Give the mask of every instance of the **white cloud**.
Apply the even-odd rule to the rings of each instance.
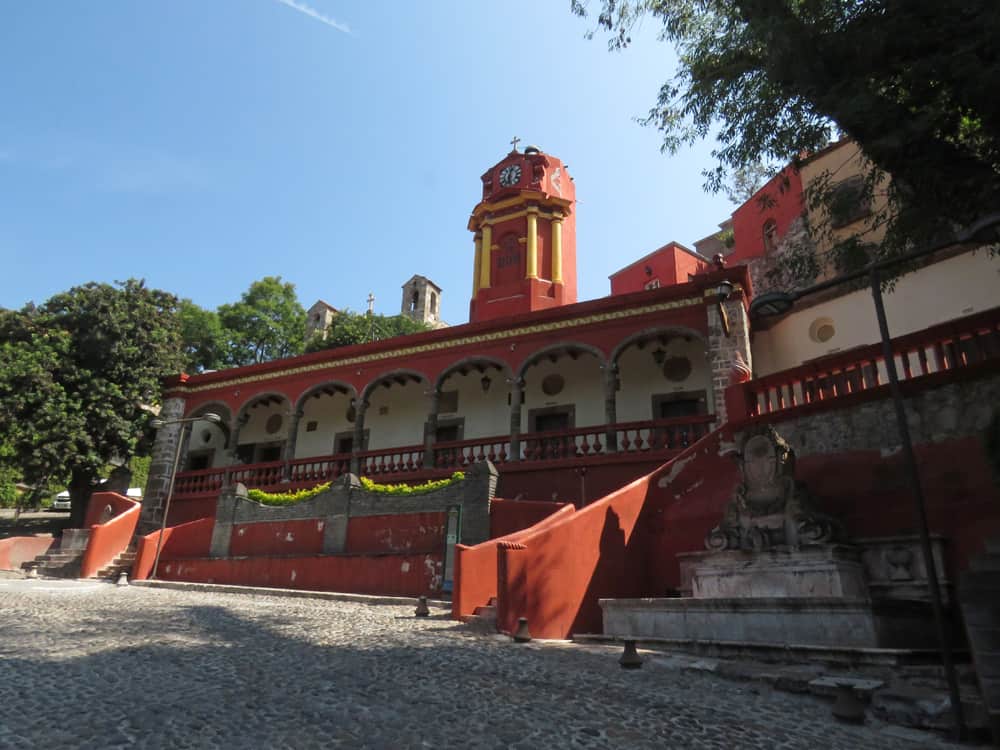
[[[346,24],[340,22],[324,14],[312,7],[296,0],[274,0],[277,2],[311,17],[339,31],[349,34],[353,33],[350,27]]]

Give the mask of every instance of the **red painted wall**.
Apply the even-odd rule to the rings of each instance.
[[[446,512],[428,512],[419,513],[361,517],[350,518],[347,529],[346,552],[353,554],[370,554],[393,553],[420,554],[443,553],[445,540]]]
[[[494,539],[512,534],[532,526],[566,505],[565,503],[541,501],[515,500],[496,498],[491,502],[490,513],[490,538]]]
[[[498,547],[502,542],[516,541],[525,536],[557,523],[576,512],[572,505],[565,505],[528,529],[523,530],[470,547],[456,543],[455,550],[453,604],[453,617],[458,618],[474,613],[476,607],[487,605],[492,598],[497,597],[498,585],[497,569]]]
[[[20,571],[22,563],[33,560],[37,556],[45,554],[56,541],[51,537],[11,537],[4,539],[0,539],[0,570]]]
[[[190,558],[165,561],[161,559],[159,577],[166,580],[205,582],[212,583],[360,593],[378,595],[407,596],[431,595],[440,591],[442,564],[442,555],[383,555],[231,558],[220,559]]]
[[[693,275],[707,268],[707,264],[701,261],[677,243],[672,242],[619,270],[610,276],[612,296],[643,291],[648,283],[653,280],[658,280],[661,288],[689,282],[689,275]]]
[[[237,557],[246,556],[321,554],[323,550],[323,540],[325,524],[322,519],[234,524],[230,539],[230,556]]]
[[[514,543],[507,542],[498,544],[498,629],[509,632],[513,630],[519,617],[527,617],[532,635],[545,638],[563,638],[572,633],[601,632],[601,615],[598,598],[640,596],[646,589],[644,537],[634,533],[647,494],[648,478],[640,478],[620,490],[553,524],[533,533],[527,532]]]
[[[113,517],[121,514],[138,505],[138,503],[114,492],[99,492],[92,495],[88,504],[83,528],[88,528],[99,523],[102,514],[105,508],[110,505],[113,512]]]
[[[164,540],[161,546],[161,561],[168,558],[173,559],[208,556],[215,519],[208,518],[190,522],[176,526],[167,527],[164,532]],[[159,531],[155,531],[138,539],[136,560],[133,565],[131,576],[133,579],[140,580],[148,578],[152,570]]]
[[[139,519],[141,508],[140,504],[116,493],[100,492],[91,496],[86,517],[90,530],[87,546],[81,560],[81,578],[91,578],[127,549],[133,536]],[[103,512],[110,505],[116,514],[105,523],[97,523]]]
[[[770,219],[775,219],[778,241],[784,236],[792,222],[804,212],[802,184],[799,172],[792,167],[786,167],[733,213],[732,217],[735,242],[734,251],[726,258],[728,265],[736,265],[749,259],[763,256],[764,252],[763,225]],[[761,200],[765,195],[767,200],[764,205]]]

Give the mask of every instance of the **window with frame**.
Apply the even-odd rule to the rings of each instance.
[[[831,227],[835,229],[846,226],[870,215],[871,211],[872,195],[866,191],[863,177],[855,176],[842,181],[833,188],[829,197],[828,206]]]

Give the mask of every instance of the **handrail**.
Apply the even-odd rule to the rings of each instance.
[[[201,494],[221,488],[223,477],[259,488],[307,486],[311,483],[329,481],[350,471],[351,460],[356,458],[361,475],[405,474],[432,468],[424,465],[425,445],[418,444],[405,446],[293,459],[287,462],[277,461],[179,473],[175,489],[176,496]],[[517,458],[526,462],[606,455],[681,450],[708,432],[715,419],[713,414],[594,425],[569,429],[524,433],[520,435],[521,455]],[[495,435],[486,437],[436,443],[432,447],[435,469],[460,469],[474,462],[486,459],[501,465],[511,460],[511,435]],[[611,447],[606,446],[612,434]]]
[[[141,504],[131,501],[132,505],[103,524],[95,524],[91,526],[87,546],[81,559],[81,578],[91,578],[127,549],[138,522],[141,510]]]
[[[751,417],[778,412],[791,408],[873,389],[886,384],[885,360],[880,343],[856,348],[733,386],[737,397],[727,399],[738,405],[743,414],[730,414],[731,418]],[[980,362],[1000,359],[1000,308],[950,321],[895,338],[890,342],[900,381],[907,381],[938,373],[967,367]],[[740,404],[739,391],[743,394]]]

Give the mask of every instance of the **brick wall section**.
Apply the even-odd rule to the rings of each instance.
[[[706,308],[709,332],[708,339],[708,359],[712,374],[713,396],[717,425],[725,424],[727,420],[727,409],[725,401],[725,389],[729,385],[735,354],[739,352],[748,366],[752,367],[749,332],[749,321],[745,306],[743,293],[737,291],[723,304],[729,322],[730,334],[726,337],[717,304],[714,300],[708,302]]]
[[[163,517],[163,507],[167,498],[178,439],[182,439],[184,424],[168,424],[159,430],[153,445],[147,483],[144,492],[141,514],[136,533],[142,535],[156,530],[160,527]],[[174,397],[165,400],[159,415],[160,419],[169,420],[183,418],[186,404],[185,399]]]
[[[490,462],[482,462],[466,470],[466,479],[435,491],[407,496],[384,495],[364,490],[355,475],[346,475],[335,482],[329,490],[305,501],[282,507],[266,506],[236,495],[234,490],[224,491],[218,499],[210,553],[212,557],[229,557],[233,528],[248,524],[271,523],[306,520],[322,520],[324,524],[323,554],[343,553],[346,549],[347,529],[351,517],[389,516],[445,512],[451,505],[462,508],[462,526],[461,543],[469,545],[477,544],[490,538],[490,504],[496,492],[497,471]]]

